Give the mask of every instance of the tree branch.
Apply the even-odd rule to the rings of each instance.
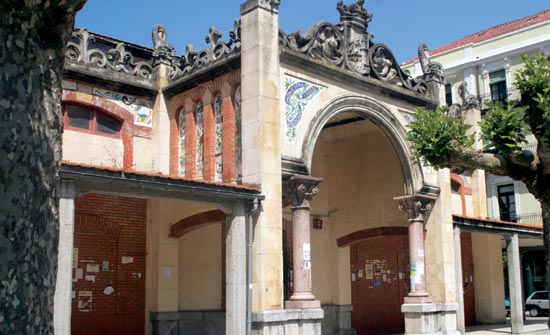
[[[538,160],[534,155],[527,151],[517,154],[503,155],[478,151],[457,146],[453,152],[449,155],[448,159],[440,163],[440,165],[454,170],[465,170],[482,169],[492,174],[502,176],[508,176],[514,179],[520,180],[524,180],[535,173]]]

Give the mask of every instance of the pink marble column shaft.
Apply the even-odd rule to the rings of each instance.
[[[406,213],[408,217],[409,229],[409,247],[410,269],[410,285],[411,289],[407,297],[405,297],[405,303],[427,303],[432,301],[426,289],[425,272],[424,228],[425,219],[431,209],[435,198],[417,195],[395,198],[399,201],[399,209]]]
[[[318,185],[323,179],[306,176],[292,176],[286,186],[286,200],[291,203],[292,219],[293,255],[293,293],[285,305],[286,309],[305,308],[320,308],[320,301],[315,299],[315,297],[312,293],[311,276],[311,255],[310,232],[310,201],[314,195],[318,193]]]

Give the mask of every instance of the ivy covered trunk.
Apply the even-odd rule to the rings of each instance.
[[[73,27],[76,11],[81,8],[85,0],[38,1],[2,0],[0,6],[0,233],[0,334],[53,334],[53,300],[57,262],[58,212],[60,180],[59,175],[61,155],[62,119],[61,108],[61,76],[64,58],[64,46]]]

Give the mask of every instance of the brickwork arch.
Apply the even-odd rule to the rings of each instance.
[[[225,222],[227,216],[223,211],[219,210],[211,210],[192,215],[182,219],[170,226],[170,230],[169,237],[174,238],[179,238],[192,231],[212,224]]]
[[[366,239],[374,237],[389,236],[401,236],[408,235],[408,227],[377,227],[358,231],[344,236],[337,239],[337,243],[338,247],[345,247],[353,243],[356,243]]]
[[[116,223],[108,219],[101,217],[97,215],[77,213],[75,216],[75,222],[77,223],[79,231],[86,231],[93,232],[102,231],[110,235],[119,235],[121,231],[121,227]]]

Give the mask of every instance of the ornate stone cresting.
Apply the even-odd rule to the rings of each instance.
[[[151,79],[153,75],[151,60],[137,60],[131,53],[126,50],[127,45],[121,41],[113,48],[106,43],[97,43],[98,38],[88,32],[86,28],[81,29],[73,32],[70,40],[67,44],[65,52],[65,56],[68,61],[86,64],[100,68],[104,68],[147,79]],[[97,46],[92,49],[92,45]]]
[[[188,44],[186,48],[186,53],[174,61],[172,69],[169,71],[168,76],[170,80],[174,80],[182,76],[190,74],[197,70],[209,65],[215,62],[236,54],[240,53],[241,43],[241,29],[240,18],[234,21],[234,29],[230,33],[230,40],[226,42],[218,40],[222,37],[222,32],[213,26],[209,28],[209,32],[205,38],[206,43],[208,43],[209,47],[200,51],[196,50],[192,44]]]
[[[156,24],[153,28],[152,35],[152,39],[154,47],[153,58],[153,66],[156,66],[162,63],[166,65],[173,65],[176,54],[174,47],[166,42],[166,31],[165,27],[160,24]]]
[[[373,16],[363,7],[364,1],[360,0],[346,7],[341,0],[337,4],[337,9],[340,14],[340,22],[336,24],[321,22],[314,25],[304,34],[298,31],[287,35],[283,32],[279,31],[279,41],[282,48],[304,54],[313,59],[317,59],[330,65],[336,66],[366,77],[371,77],[403,87],[424,95],[427,91],[427,84],[422,80],[412,80],[399,66],[392,53],[388,47],[381,43],[373,43],[373,37],[366,29]]]
[[[440,83],[444,83],[444,72],[442,64],[432,61],[431,62],[429,49],[426,44],[421,44],[418,49],[418,55],[420,63],[423,73],[423,79],[428,82],[433,81]]]

